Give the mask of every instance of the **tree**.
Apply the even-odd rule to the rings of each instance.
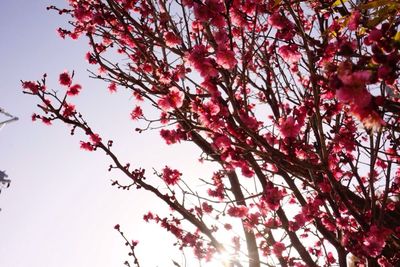
[[[181,249],[191,247],[198,259],[206,260],[228,252],[231,258],[227,266],[346,266],[346,257],[351,253],[360,266],[397,266],[400,262],[400,210],[398,198],[400,188],[399,149],[399,89],[398,85],[400,34],[397,30],[400,23],[398,2],[375,0],[371,1],[209,0],[69,0],[69,8],[48,7],[70,18],[70,29],[58,29],[60,37],[89,38],[90,50],[86,57],[89,63],[101,67],[94,77],[108,82],[111,93],[121,86],[131,90],[139,103],[131,113],[132,119],[145,121],[149,126],[141,130],[158,129],[167,144],[191,143],[202,149],[201,160],[216,162],[221,168],[211,177],[203,177],[209,191],[197,191],[179,170],[168,166],[154,174],[167,188],[159,187],[143,169],[123,164],[112,150],[113,141],[106,141],[89,125],[71,102],[83,87],[73,80],[73,73],[63,72],[59,78],[61,93],[46,88],[46,76],[38,82],[27,81],[21,82],[25,93],[39,97],[41,113],[32,116],[48,124],[60,121],[72,127],[72,133],[80,129],[87,137],[80,143],[82,150],[103,150],[112,162],[110,170],[119,169],[131,180],[127,185],[117,180],[112,184],[124,189],[146,190],[174,210],[173,216],[164,218],[152,213],[146,214],[143,219],[158,223],[175,236]],[[222,232],[232,236],[233,243],[227,244],[219,240]],[[144,114],[141,104],[152,107],[152,114]]]
[[[6,187],[8,188],[10,186],[11,180],[6,178],[8,178],[8,175],[4,172],[6,171],[0,171],[0,186],[2,187]],[[0,192],[1,194],[1,190],[0,188]]]
[[[16,117],[8,113],[3,109],[0,106],[0,114],[1,114],[8,118],[5,121],[3,118],[1,122],[0,120],[0,130],[7,124],[11,122],[19,120],[18,119],[18,117]],[[11,182],[11,180],[6,178],[8,178],[8,176],[5,171],[0,171],[0,194],[2,188],[7,188],[10,186]]]
[[[3,109],[0,106],[0,114],[1,114],[8,118],[5,121],[3,118],[1,122],[0,120],[0,130],[7,124],[11,122],[19,120],[18,119],[18,117],[16,117],[8,113]]]

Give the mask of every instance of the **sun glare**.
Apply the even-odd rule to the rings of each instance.
[[[236,257],[227,251],[226,251],[219,253],[215,254],[212,260],[205,264],[203,265],[206,267],[223,267],[240,266],[242,266],[237,263],[239,263]]]

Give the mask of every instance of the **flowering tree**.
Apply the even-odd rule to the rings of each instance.
[[[80,144],[83,150],[103,150],[112,162],[110,170],[119,169],[131,180],[127,185],[117,180],[112,184],[125,189],[145,190],[157,197],[174,211],[172,217],[162,217],[154,213],[145,214],[144,219],[158,223],[175,236],[180,248],[193,248],[194,254],[204,262],[228,252],[230,258],[226,266],[346,266],[346,257],[351,253],[358,266],[400,266],[400,209],[398,201],[400,186],[399,92],[398,81],[400,53],[399,4],[395,1],[375,0],[369,1],[209,0],[69,0],[69,8],[48,7],[70,18],[70,28],[58,30],[61,37],[89,38],[90,49],[85,58],[100,68],[95,77],[108,83],[111,93],[121,87],[131,90],[138,102],[131,114],[132,120],[142,120],[148,123],[147,129],[157,128],[168,145],[191,142],[202,150],[201,159],[217,163],[220,167],[212,177],[202,177],[209,190],[199,193],[178,169],[168,166],[156,173],[159,183],[151,180],[145,170],[122,163],[112,149],[113,141],[105,141],[85,120],[72,103],[83,87],[74,81],[72,73],[64,72],[59,77],[60,91],[46,89],[46,75],[38,82],[22,81],[24,92],[39,98],[41,113],[32,115],[47,124],[60,121],[71,126],[73,132],[80,130],[87,136]],[[153,108],[151,114],[144,114],[143,104]],[[137,267],[139,263],[134,253],[135,244],[130,245]],[[231,236],[232,242],[222,241],[221,236]]]

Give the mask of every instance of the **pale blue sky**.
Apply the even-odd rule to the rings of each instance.
[[[157,132],[149,133],[145,137],[133,131],[136,126],[129,118],[130,111],[135,104],[128,91],[120,90],[117,94],[109,95],[106,84],[88,79],[87,67],[84,58],[86,52],[85,39],[79,41],[63,40],[57,36],[56,29],[61,25],[65,25],[66,18],[45,10],[46,5],[57,3],[64,4],[63,0],[1,0],[0,5],[0,57],[2,61],[0,72],[0,106],[10,113],[19,117],[20,121],[8,125],[0,131],[0,170],[6,170],[12,181],[11,187],[0,194],[0,267],[91,267],[122,266],[128,252],[113,226],[118,222],[129,237],[141,240],[138,251],[145,266],[171,266],[170,259],[180,260],[180,256],[174,256],[167,248],[174,242],[157,226],[142,223],[142,214],[150,210],[161,210],[159,203],[145,194],[119,191],[110,186],[110,179],[119,177],[107,172],[108,160],[102,153],[88,153],[79,149],[79,136],[69,136],[69,129],[60,123],[50,127],[31,122],[30,117],[35,110],[36,99],[22,94],[19,80],[39,79],[44,72],[48,73],[49,87],[56,89],[58,74],[67,69],[76,71],[76,78],[83,86],[82,94],[74,103],[103,138],[112,138],[115,142],[115,149],[124,160],[149,169],[151,174],[151,167],[161,168],[166,164],[179,168],[186,174],[199,177],[205,169],[191,169],[199,154],[185,145],[168,147],[159,139]]]

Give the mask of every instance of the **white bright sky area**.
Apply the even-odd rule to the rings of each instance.
[[[188,145],[166,146],[156,131],[139,134],[133,130],[138,126],[129,119],[129,114],[135,105],[130,93],[120,88],[118,93],[110,95],[104,82],[89,79],[87,70],[96,68],[87,65],[84,56],[88,49],[85,37],[78,41],[62,40],[56,33],[57,28],[66,24],[67,18],[46,10],[46,6],[52,4],[64,6],[64,0],[1,0],[0,5],[0,60],[0,106],[10,113],[19,117],[19,121],[6,125],[0,132],[0,170],[5,170],[12,181],[10,188],[3,190],[0,197],[0,267],[97,267],[124,266],[128,251],[119,235],[113,228],[118,222],[128,238],[140,241],[137,251],[143,266],[172,266],[171,259],[181,263],[181,253],[173,254],[171,247],[175,240],[157,225],[144,223],[141,216],[148,211],[163,211],[166,207],[144,192],[121,191],[111,186],[110,179],[122,178],[118,173],[108,173],[107,169],[110,162],[102,152],[84,152],[78,147],[83,135],[70,136],[68,127],[59,123],[49,126],[31,122],[31,114],[36,111],[37,98],[22,94],[20,80],[37,80],[47,72],[49,89],[57,89],[58,74],[66,70],[75,70],[75,80],[83,86],[82,94],[72,101],[94,129],[105,139],[113,139],[115,152],[126,162],[130,161],[133,166],[146,168],[150,177],[153,167],[159,170],[166,165],[179,169],[186,175],[197,178],[210,173],[210,169],[195,164],[200,153]]]

